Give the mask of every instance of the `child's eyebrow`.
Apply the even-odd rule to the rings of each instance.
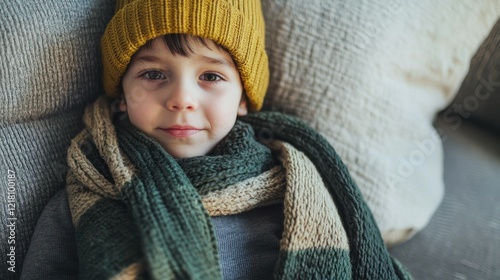
[[[221,65],[233,68],[236,68],[235,63],[223,57],[219,58],[202,55],[196,55],[195,59],[199,61],[199,62],[211,64]],[[142,63],[146,62],[155,63],[161,63],[162,59],[159,57],[152,55],[139,55],[132,60],[131,64]]]
[[[201,62],[212,64],[228,66],[228,67],[235,68],[235,64],[231,61],[228,60],[224,58],[218,58],[202,55],[197,55],[196,59]]]
[[[147,62],[161,62],[161,59],[158,57],[151,55],[140,55],[136,57],[132,60],[132,63]]]

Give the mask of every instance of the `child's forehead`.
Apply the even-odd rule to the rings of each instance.
[[[221,47],[211,40],[198,38],[191,36],[186,36],[184,40],[178,40],[174,43],[167,41],[164,37],[160,36],[150,41],[137,51],[132,58],[131,62],[134,62],[138,60],[146,61],[161,57],[178,56],[193,58],[201,62],[224,65],[236,68],[234,61],[229,53]]]
[[[176,36],[170,36],[160,36],[153,39],[149,41],[137,51],[139,52],[142,51],[163,52],[167,50],[174,55],[178,55],[187,56],[198,53],[209,52],[221,53],[229,55],[227,51],[213,41],[212,40],[188,35]]]

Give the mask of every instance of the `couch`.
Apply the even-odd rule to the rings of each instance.
[[[500,209],[495,202],[500,196],[500,147],[500,73],[500,1],[447,0],[441,1],[362,0],[358,1],[332,0],[262,0],[266,26],[266,48],[270,60],[271,81],[265,102],[265,109],[282,111],[301,117],[324,135],[342,157],[372,211],[390,251],[407,267],[416,279],[500,279]],[[0,233],[0,279],[18,279],[40,213],[53,195],[65,186],[66,150],[71,140],[82,127],[81,118],[84,108],[102,94],[99,39],[114,10],[114,1],[94,0],[29,2],[12,0],[0,2],[0,160],[2,184],[0,222],[5,225]]]
[[[460,90],[451,104],[436,117],[434,124],[440,132],[444,148],[444,169],[445,195],[441,204],[427,226],[411,240],[389,251],[405,264],[417,279],[500,279],[500,208],[497,202],[500,197],[500,52],[500,22],[497,22],[487,39],[482,44],[472,59],[469,73],[462,83]]]

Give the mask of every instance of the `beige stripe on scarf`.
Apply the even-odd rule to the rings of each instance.
[[[75,170],[79,173],[74,174],[80,182],[84,182],[89,189],[105,197],[113,199],[120,199],[120,192],[122,187],[131,180],[135,172],[135,169],[128,158],[122,152],[119,148],[118,141],[112,119],[112,114],[110,108],[110,100],[102,95],[98,100],[86,108],[84,116],[85,130],[72,140],[68,153],[68,164],[71,170]],[[114,184],[106,180],[95,168],[87,158],[86,149],[91,149],[85,145],[89,145],[88,139],[93,139],[99,153],[106,163],[114,180]]]
[[[143,272],[144,267],[141,263],[137,262],[126,267],[116,275],[110,279],[113,280],[133,280],[138,279],[138,275]]]
[[[202,202],[207,211],[210,216],[216,216],[231,215],[241,213],[259,207],[276,203],[283,201],[286,181],[284,177],[284,170],[280,165],[265,172],[260,175],[238,183],[220,190],[211,192],[206,195],[202,196]]]
[[[285,216],[283,237],[281,241],[281,250],[298,250],[316,248],[326,248],[349,249],[348,239],[336,207],[319,174],[314,165],[304,154],[288,144],[276,140],[271,145],[273,149],[279,153],[283,167],[276,167],[262,174],[221,190],[209,193],[201,198],[210,216],[230,215],[240,213],[248,210],[280,201],[284,201],[284,212]]]
[[[302,153],[289,144],[276,141],[272,145],[281,151],[280,157],[286,172],[286,180],[287,182],[284,203],[285,218],[283,235],[280,247],[281,250],[297,250],[313,248],[335,248],[348,250],[349,248],[347,235],[342,224],[338,212],[329,192],[326,188],[320,175],[312,162]]]
[[[99,200],[103,198],[96,193],[88,192],[86,188],[82,183],[77,181],[72,171],[68,171],[67,178],[67,187],[68,197],[70,209],[72,216],[72,220],[74,225],[78,225],[81,216],[89,209]]]
[[[81,214],[86,212],[98,200],[103,197],[118,200],[121,198],[121,189],[126,183],[130,181],[136,171],[133,165],[127,157],[123,154],[119,148],[118,141],[112,119],[112,115],[110,101],[107,97],[101,96],[98,100],[86,108],[84,116],[84,121],[86,129],[79,133],[71,142],[68,152],[68,164],[70,168],[67,177],[67,188],[70,199],[70,206],[74,224],[78,224]],[[95,139],[94,143],[98,149],[101,156],[105,161],[110,171],[115,183],[109,182],[93,165],[88,159],[86,154],[89,147],[89,139]],[[80,191],[83,186],[88,190]]]

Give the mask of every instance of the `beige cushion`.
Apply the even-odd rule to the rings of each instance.
[[[437,111],[444,108],[453,98],[468,69],[470,60],[500,14],[500,0],[478,1],[469,0],[422,1],[380,0],[340,1],[264,0],[263,5],[267,27],[266,43],[270,61],[271,81],[264,107],[291,113],[306,120],[327,138],[344,160],[371,209],[388,243],[401,242],[425,226],[444,195],[441,139],[431,123]]]

